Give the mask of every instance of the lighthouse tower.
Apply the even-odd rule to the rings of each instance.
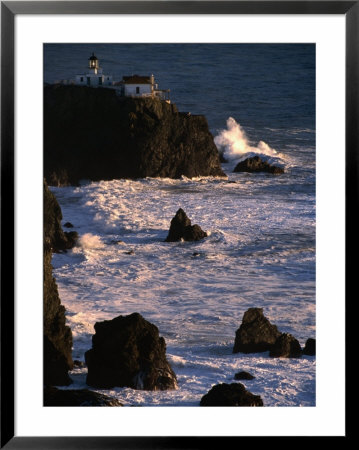
[[[95,74],[102,74],[102,70],[99,66],[99,61],[97,57],[96,57],[94,53],[92,53],[92,55],[88,58],[89,72]]]
[[[86,73],[78,75],[76,75],[75,84],[80,85],[93,87],[108,86],[113,86],[113,80],[111,75],[104,75],[102,69],[99,65],[99,61],[93,52],[92,55],[88,59],[88,68]]]

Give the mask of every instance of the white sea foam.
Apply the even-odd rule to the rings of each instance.
[[[315,357],[306,357],[283,361],[264,354],[245,355],[232,353],[235,334],[248,307],[263,307],[265,315],[284,332],[290,332],[304,345],[306,338],[315,337],[315,170],[311,169],[294,177],[287,174],[277,177],[227,173],[229,179],[156,179],[103,181],[77,187],[51,188],[59,200],[65,222],[69,220],[80,234],[79,246],[66,253],[53,255],[54,273],[58,284],[61,299],[67,310],[67,321],[74,333],[73,357],[84,361],[84,354],[90,347],[95,322],[137,312],[156,325],[166,341],[168,358],[178,377],[178,391],[147,392],[121,388],[101,392],[115,396],[126,405],[155,405],[198,406],[200,399],[214,383],[232,382],[235,371],[247,370],[257,378],[244,383],[251,392],[261,395],[266,406],[315,406]],[[193,222],[198,224],[210,235],[202,241],[165,243],[171,219],[181,206]],[[86,369],[76,370],[71,375],[74,381],[73,387],[86,387]]]
[[[217,147],[227,161],[237,161],[246,157],[256,155],[260,155],[272,158],[279,159],[283,158],[283,155],[279,154],[276,150],[272,148],[264,141],[259,141],[257,145],[251,145],[249,140],[245,132],[239,123],[234,118],[230,117],[226,121],[227,128],[220,131],[218,135],[213,139]]]
[[[85,233],[79,237],[78,244],[82,249],[86,250],[91,249],[89,250],[94,250],[102,248],[104,244],[99,236],[91,234],[92,233]]]

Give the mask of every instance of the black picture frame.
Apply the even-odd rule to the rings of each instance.
[[[346,199],[346,236],[355,236],[355,228],[356,223],[351,215],[352,208],[358,205],[359,91],[359,1],[166,1],[3,1],[1,5],[1,177],[1,383],[1,448],[12,449],[73,449],[156,448],[200,448],[215,445],[226,445],[227,441],[239,438],[215,437],[36,437],[15,436],[14,374],[14,186],[14,48],[15,16],[19,14],[215,14],[334,14],[345,15],[346,25]],[[346,267],[350,267],[355,246],[346,239]],[[353,279],[346,271],[346,293],[351,292],[354,285]],[[348,425],[345,438],[349,436]]]

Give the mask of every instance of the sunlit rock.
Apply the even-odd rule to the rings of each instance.
[[[262,160],[259,156],[253,156],[242,161],[237,164],[233,171],[236,172],[265,172],[275,174],[280,174],[284,173],[284,169],[278,166],[271,165],[267,162]]]
[[[289,333],[282,333],[276,340],[270,351],[269,356],[274,357],[301,357],[302,353],[301,347],[297,339]]]
[[[166,358],[166,346],[164,338],[159,336],[159,331],[157,327],[144,319],[140,314],[134,313],[127,316],[119,316],[109,321],[97,322],[95,326],[95,334],[92,338],[92,348],[85,353],[85,359],[88,367],[87,384],[96,388],[130,387],[135,389],[150,390],[165,390],[178,388],[176,376]]]
[[[186,241],[197,241],[207,237],[207,233],[203,231],[199,225],[191,225],[191,220],[187,216],[183,209],[180,208],[175,215],[171,221],[170,228],[168,235],[165,242],[175,242],[183,240]]]
[[[242,323],[236,333],[233,353],[241,352],[246,353],[264,352],[270,350],[275,342],[280,333],[275,325],[272,325],[269,321],[263,314],[263,308],[249,308],[244,314],[242,321]]]

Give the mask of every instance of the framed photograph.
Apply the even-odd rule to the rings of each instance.
[[[1,126],[2,138],[1,151],[1,447],[9,448],[106,448],[199,447],[230,438],[290,436],[346,436],[345,303],[350,281],[346,273],[351,253],[345,242],[348,233],[355,235],[347,206],[357,202],[358,182],[358,2],[185,1],[157,2],[1,2]],[[341,380],[333,394],[333,376]]]

